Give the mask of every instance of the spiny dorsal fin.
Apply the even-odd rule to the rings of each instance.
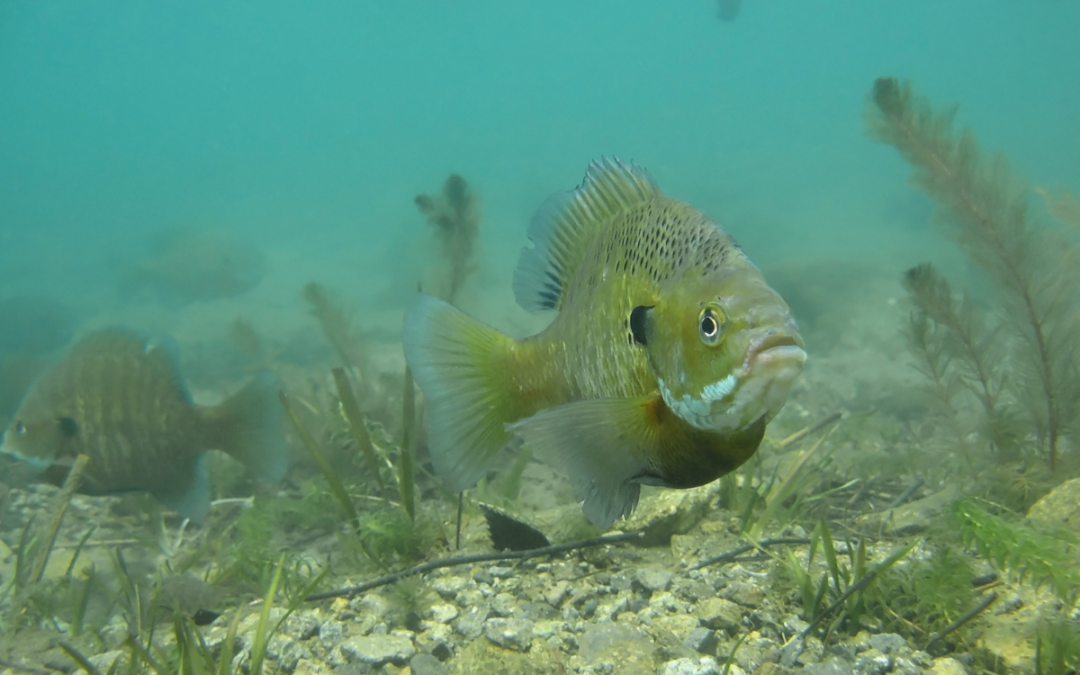
[[[514,278],[513,287],[517,303],[527,310],[560,309],[570,277],[581,263],[589,245],[612,217],[636,205],[647,203],[660,194],[659,188],[646,170],[632,163],[625,163],[615,158],[602,158],[590,163],[583,184],[573,191],[552,195],[540,207],[530,223],[527,234],[533,246],[522,249]]]

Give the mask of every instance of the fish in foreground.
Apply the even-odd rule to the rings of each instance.
[[[275,378],[264,372],[238,393],[217,406],[195,406],[183,384],[168,342],[154,343],[123,329],[110,329],[88,336],[73,347],[66,358],[41,376],[28,393],[3,436],[0,452],[29,464],[52,482],[61,483],[78,454],[87,454],[90,459],[83,475],[81,492],[98,495],[147,491],[168,507],[193,520],[202,520],[210,507],[210,489],[205,450],[220,449],[240,460],[255,475],[274,483],[284,477],[287,467],[287,453],[281,433]]]
[[[635,508],[641,484],[680,488],[701,486],[740,466],[757,450],[767,423],[782,407],[806,357],[791,311],[729,235],[695,208],[664,195],[646,170],[613,158],[592,162],[581,187],[551,197],[540,208],[527,231],[533,246],[522,250],[513,286],[518,303],[528,310],[558,310],[551,324],[539,334],[518,341],[474,320],[442,301],[420,294],[405,314],[405,357],[428,402],[429,445],[433,464],[452,490],[469,488],[486,473],[498,452],[515,434],[537,453],[562,464],[589,519],[603,529]]]

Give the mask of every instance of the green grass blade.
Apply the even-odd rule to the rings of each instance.
[[[415,388],[410,368],[406,365],[404,377],[403,397],[402,442],[399,471],[399,486],[401,502],[410,519],[415,520],[415,412]]]
[[[354,440],[364,457],[370,474],[373,476],[384,499],[390,500],[380,470],[380,465],[353,391],[343,367],[336,367],[332,371],[339,397],[342,412],[350,428]]]
[[[269,622],[270,612],[282,577],[285,559],[285,554],[282,554],[278,561],[275,571],[261,609],[257,626],[252,645],[251,659],[249,669],[250,675],[261,675],[266,652],[271,635],[269,629]]]

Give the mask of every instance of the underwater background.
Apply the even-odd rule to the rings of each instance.
[[[771,499],[791,510],[779,525],[817,533],[828,520],[854,557],[858,539],[836,525],[917,497],[981,495],[994,505],[958,507],[974,529],[1017,526],[1035,500],[1079,473],[1071,420],[1054,471],[1031,478],[1029,468],[1044,465],[1043,430],[1006,462],[1016,475],[982,483],[935,434],[942,428],[904,334],[913,306],[902,281],[913,266],[930,261],[988,317],[1001,317],[991,270],[972,262],[936,221],[936,199],[909,181],[910,167],[893,149],[869,139],[865,119],[876,77],[909,79],[938,111],[957,103],[956,128],[971,127],[986,156],[1003,151],[1015,173],[1046,194],[1080,194],[1080,3],[1067,0],[907,2],[670,1],[514,2],[421,0],[323,3],[0,1],[0,426],[6,427],[35,378],[82,336],[112,325],[176,338],[180,370],[196,402],[217,403],[264,367],[274,371],[354,498],[378,492],[340,406],[331,367],[347,368],[388,486],[402,484],[402,460],[416,444],[419,510],[429,502],[427,531],[388,516],[367,526],[406,529],[410,538],[348,543],[343,512],[295,428],[285,421],[294,467],[281,491],[248,481],[223,456],[212,463],[215,497],[305,503],[305,510],[273,505],[241,522],[239,509],[218,514],[193,535],[148,499],[79,497],[81,519],[64,521],[68,582],[89,527],[115,528],[118,540],[138,539],[142,572],[157,591],[181,567],[215,590],[216,612],[266,595],[281,550],[306,563],[290,593],[327,571],[319,591],[453,553],[455,501],[426,470],[423,429],[403,395],[402,317],[419,284],[437,288],[450,261],[417,196],[438,194],[453,173],[466,179],[478,226],[455,305],[516,337],[534,334],[551,319],[517,307],[510,284],[529,220],[547,195],[578,186],[590,161],[606,155],[636,162],[651,173],[666,195],[693,204],[729,231],[795,312],[806,340],[807,367],[772,435],[781,440],[843,410],[834,463],[798,487],[798,494],[851,497],[845,512],[793,508],[794,483]],[[989,656],[975,631],[952,645],[967,672],[1032,672],[1035,648],[1054,639],[1062,657],[1037,672],[1068,673],[1080,660],[1075,586],[1080,574],[1075,541],[1037,564],[1003,560],[992,567],[1018,589],[1026,579],[1055,606],[1012,631],[1022,655]],[[10,566],[47,521],[55,491],[0,457],[0,589],[0,629],[75,636],[67,600],[26,600],[34,585]],[[571,628],[532,629],[534,649],[479,636],[507,654],[561,650],[567,662],[508,664],[465,644],[484,630],[454,629],[460,638],[426,641],[420,624],[407,627],[414,653],[433,654],[452,672],[603,672],[604,652],[560,637]],[[75,604],[101,593],[80,647],[87,655],[115,651],[135,667],[157,670],[100,626],[132,621],[117,563],[102,551]],[[667,626],[681,646],[698,627],[721,636],[708,648],[654,655],[642,671],[617,663],[606,672],[700,672],[663,669],[678,660],[724,662],[748,632],[767,634],[769,620],[745,617]],[[565,481],[505,457],[493,503],[519,513],[574,504]],[[756,529],[746,521],[788,472],[779,439],[718,499],[739,525],[729,543]],[[980,602],[966,597],[949,609],[883,610],[871,633],[899,633],[930,656],[909,672],[949,672],[925,640]],[[328,637],[292,663],[279,653],[268,666],[288,672],[401,672],[412,656],[356,657]],[[694,524],[675,527],[675,537],[704,537],[661,557],[587,563],[627,570],[627,592],[659,596],[638,574],[730,548],[709,541],[708,516],[696,510]],[[71,668],[52,636],[26,651],[0,642],[0,667]],[[818,607],[855,582],[801,544]],[[817,635],[821,653],[796,665],[767,659],[767,646],[729,663],[748,672],[823,664],[831,635]],[[974,577],[998,549],[969,533],[962,547],[936,549],[970,557]],[[391,607],[383,628],[345,629],[344,636],[394,635],[409,618]],[[861,483],[874,473],[885,488],[876,506],[855,509]],[[891,611],[911,623],[925,611],[935,628],[917,638],[888,622]],[[325,605],[322,626],[383,610]],[[424,621],[439,623],[420,587],[404,590]],[[776,559],[765,562],[784,569],[781,597],[797,591],[801,577]],[[1049,218],[1058,203],[1032,192],[1031,212]],[[670,614],[692,614],[702,599],[695,587]],[[881,544],[879,560],[899,545],[894,531]],[[515,611],[495,609],[486,620],[518,620]],[[761,599],[724,596],[744,610]],[[316,547],[295,530],[326,534]],[[800,628],[771,636],[778,649]],[[159,550],[162,530],[178,550]],[[887,672],[903,672],[895,653]]]

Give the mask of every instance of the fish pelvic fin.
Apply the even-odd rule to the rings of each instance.
[[[515,418],[515,398],[512,394],[506,366],[508,356],[514,345],[513,339],[471,318],[447,303],[420,293],[406,311],[404,325],[404,353],[413,377],[425,396],[429,451],[435,469],[450,490],[459,491],[472,487],[491,466],[497,453],[511,437],[503,427]]]
[[[583,502],[584,515],[597,527],[605,529],[621,517],[629,516],[637,504],[641,484],[677,488],[689,488],[706,484],[735,469],[753,454],[761,440],[764,430],[763,419],[744,432],[728,436],[695,429],[668,409],[659,395],[638,398],[583,400],[545,409],[507,427],[541,458],[561,467],[570,479],[577,499]]]
[[[658,396],[627,399],[598,399],[578,401],[545,409],[510,426],[509,430],[521,437],[525,444],[542,459],[561,467],[572,483],[576,498],[583,503],[583,513],[597,527],[605,530],[621,517],[629,516],[638,502],[641,482],[652,483],[648,478],[660,469],[656,458],[664,430],[662,415],[667,412]]]
[[[581,265],[594,241],[612,217],[638,205],[648,203],[662,193],[649,173],[639,166],[613,158],[601,158],[590,163],[583,183],[575,190],[552,195],[540,207],[531,220],[527,234],[533,245],[522,249],[513,282],[515,297],[520,306],[531,311],[560,308],[571,276]]]
[[[207,447],[224,451],[242,463],[251,474],[270,482],[277,482],[284,478],[288,468],[288,451],[281,428],[282,411],[276,393],[280,386],[278,379],[268,371],[261,371],[244,388],[222,403],[216,406],[198,409],[208,433]]]

